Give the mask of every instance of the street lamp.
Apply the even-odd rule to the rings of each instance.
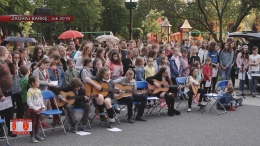
[[[171,26],[172,26],[168,20],[167,17],[165,17],[163,23],[162,21],[161,27],[165,28],[164,29],[164,32],[166,32],[168,36],[168,42],[170,42],[169,39],[170,38]]]
[[[130,15],[129,30],[129,38],[131,41],[133,37],[132,32],[133,25],[132,20],[132,10],[136,8],[137,4],[137,1],[139,0],[126,0],[125,5],[126,9],[129,9],[130,11]]]
[[[182,31],[182,34],[185,34],[183,35],[181,36],[183,36],[182,39],[185,39],[185,35],[186,33],[187,35],[189,31],[190,33],[191,28],[192,28],[189,23],[187,19],[186,18],[182,26],[180,27]],[[188,35],[188,37],[189,37],[189,36]]]

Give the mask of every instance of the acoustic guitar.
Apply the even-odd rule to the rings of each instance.
[[[142,90],[135,90],[131,87],[133,86],[127,85],[115,84],[116,88],[117,88],[124,91],[124,94],[122,96],[115,98],[118,100],[124,97],[132,96],[134,92],[135,93],[145,91],[147,94],[147,92],[151,92],[153,90],[149,90],[147,91],[146,89]]]
[[[100,83],[94,80],[92,80],[93,82],[101,86],[102,88],[101,90],[97,90],[95,87],[88,83],[85,84],[85,87],[86,95],[93,94],[100,94],[104,96],[104,97],[108,95],[108,92],[112,92],[117,93],[119,92],[119,89],[115,89],[109,88],[109,86],[106,82],[102,82]]]
[[[57,105],[58,107],[62,107],[66,104],[74,104],[76,99],[78,99],[82,98],[82,94],[81,96],[75,96],[75,93],[71,91],[68,92],[60,91],[60,95],[64,98],[67,99],[68,103],[63,102],[60,98],[59,100],[57,96],[55,96],[55,101],[56,99]],[[87,97],[96,97],[99,95],[95,94],[89,94],[91,95]]]
[[[155,79],[152,80],[160,85],[160,86],[158,89],[155,85],[149,84],[148,85],[148,90],[152,90],[153,91],[152,94],[155,94],[161,91],[162,92],[167,92],[168,91],[170,87],[181,87],[178,85],[169,85],[167,81],[159,81]]]

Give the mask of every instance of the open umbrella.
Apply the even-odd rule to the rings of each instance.
[[[68,39],[75,38],[73,39],[77,38],[80,38],[84,36],[81,32],[74,30],[69,30],[64,32],[57,38],[60,39]]]
[[[24,37],[8,37],[4,39],[4,41],[11,42],[26,42],[33,43],[37,43],[37,42],[34,38]]]
[[[100,35],[102,36],[98,36],[96,39],[97,41],[101,43],[101,42],[111,40],[109,41],[113,41],[114,44],[118,44],[120,40],[118,40],[120,39],[112,35]]]

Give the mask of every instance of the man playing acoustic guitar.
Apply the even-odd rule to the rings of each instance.
[[[143,116],[144,111],[146,102],[147,102],[147,97],[145,95],[141,94],[133,94],[132,92],[132,96],[126,96],[128,97],[122,96],[124,97],[120,99],[117,101],[126,103],[128,112],[128,120],[126,120],[130,123],[134,123],[133,119],[132,118],[133,112],[132,114],[133,108],[132,110],[133,102],[140,102],[140,103],[137,116],[136,115],[136,120],[141,121],[146,121],[146,120]],[[115,83],[117,88],[120,88],[116,85],[119,84],[125,86],[131,86],[132,88],[131,92],[132,91],[136,90],[136,82],[133,78],[134,76],[134,72],[130,69],[126,72],[125,76],[118,79],[114,80],[114,84]],[[145,93],[145,91],[142,91],[142,93]],[[123,90],[122,88],[121,90]]]
[[[84,112],[81,120],[82,130],[83,131],[87,132],[88,131],[86,127],[88,120],[90,110],[90,106],[88,102],[89,101],[89,97],[85,95],[85,90],[80,87],[82,87],[82,83],[80,79],[78,78],[74,78],[70,80],[70,85],[61,88],[60,90],[68,93],[72,91],[75,94],[74,97],[70,96],[65,97],[67,98],[61,96],[59,90],[58,93],[54,93],[57,95],[58,95],[59,99],[60,100],[66,103],[68,103],[68,100],[66,99],[74,98],[75,100],[76,101],[72,104],[65,104],[64,108],[66,109],[69,119],[70,123],[72,127],[72,132],[75,133],[77,132],[77,123],[73,112],[73,108],[83,108],[84,110]],[[59,102],[58,100],[57,102]]]

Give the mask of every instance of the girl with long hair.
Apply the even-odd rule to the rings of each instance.
[[[105,58],[105,49],[101,47],[97,49],[96,55],[95,59],[100,59],[102,61],[102,65],[104,66],[108,66],[108,64]]]
[[[226,42],[224,48],[221,53],[220,56],[220,62],[221,76],[222,80],[229,80],[230,76],[230,72],[232,67],[232,63],[234,55],[234,52],[231,47],[229,42]]]
[[[35,63],[33,62],[37,63],[44,57],[44,53],[42,48],[38,46],[37,45],[34,49],[32,57],[30,61],[33,63]]]
[[[167,106],[168,106],[168,116],[180,115],[180,112],[178,110],[174,109],[174,101],[175,93],[177,92],[177,88],[168,88],[170,89],[166,92],[159,92],[156,94],[155,95],[156,97],[165,98]],[[159,83],[156,82],[152,79],[155,79],[159,81],[167,81],[169,85],[172,85],[171,79],[169,78],[168,69],[165,67],[161,67],[158,72],[153,76],[146,78],[146,80],[149,84],[153,85],[157,88],[161,88],[160,87]]]
[[[242,47],[242,51],[239,53],[238,54],[236,60],[237,70],[238,74],[242,74],[241,75],[246,77],[246,72],[248,71],[249,59],[248,47],[249,46],[245,45]],[[242,96],[244,96],[243,94],[244,88],[245,78],[241,78],[239,84],[239,89],[242,93]]]
[[[108,92],[108,95],[104,97],[102,96],[104,95],[99,94],[97,98],[95,98],[95,101],[94,101],[97,106],[98,110],[100,114],[100,118],[103,122],[105,119],[104,107],[106,108],[108,116],[108,120],[109,124],[108,127],[113,129],[115,120],[114,117],[114,111],[112,107],[112,99],[119,97],[123,95],[123,91],[120,90],[118,93],[110,92]],[[101,90],[102,88],[101,86],[92,81],[92,79],[100,83],[103,82],[107,83],[108,84],[108,88],[115,89],[115,87],[114,83],[111,79],[111,72],[109,68],[107,67],[102,67],[98,72],[96,77],[90,77],[92,78],[86,77],[86,82],[87,82],[92,85],[98,90]]]
[[[124,74],[122,62],[121,63],[121,58],[118,52],[119,51],[113,51],[110,56],[108,64],[111,72],[111,77],[113,80],[118,78],[122,76]]]
[[[92,44],[86,44],[83,48],[81,55],[78,57],[75,65],[75,69],[79,70],[83,69],[83,67],[84,59],[88,57],[88,58],[92,59]]]
[[[186,80],[186,85],[190,85],[190,86],[194,85],[198,86],[201,84],[197,81],[196,77],[198,72],[197,68],[193,67],[190,69],[190,73]],[[191,111],[192,99],[195,94],[194,93],[191,89],[190,87],[186,87],[185,86],[184,91],[189,97],[188,102],[188,108],[187,112],[190,112]],[[200,96],[198,106],[200,106],[205,105],[202,102],[202,101],[204,94],[204,90],[202,89],[198,89],[198,94],[200,94]]]
[[[207,56],[208,57],[212,58],[211,59],[212,69],[213,74],[212,79],[212,90],[208,91],[211,92],[215,92],[215,88],[217,81],[218,74],[219,64],[219,54],[217,50],[217,43],[215,42],[211,42],[209,46],[209,50]]]
[[[206,56],[207,58],[208,48],[208,41],[203,41],[201,49],[200,47],[198,51],[198,55],[200,58],[200,63],[203,65],[205,62]]]
[[[20,53],[17,51],[16,51],[12,53],[12,63],[15,68],[14,69],[11,73],[13,76],[12,93],[12,98],[14,108],[16,104],[17,107],[16,112],[16,118],[22,118],[23,116],[23,106],[21,94],[21,88],[19,82],[19,81],[21,78],[20,69],[19,69],[23,64],[23,62]]]

